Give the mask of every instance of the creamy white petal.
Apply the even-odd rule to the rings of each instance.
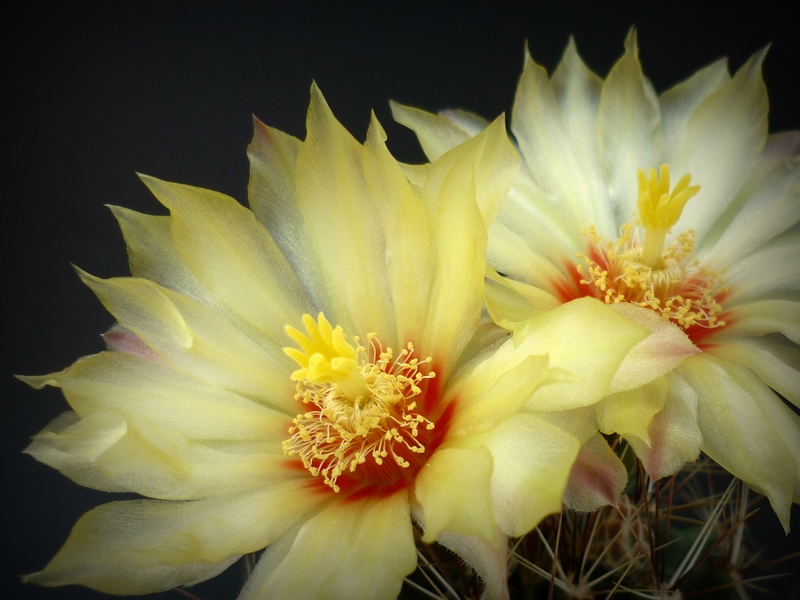
[[[663,160],[666,164],[670,164],[680,159],[676,154],[677,141],[685,134],[686,125],[691,115],[703,100],[726,84],[731,79],[727,67],[727,59],[721,59],[702,68],[687,79],[681,82],[659,95],[659,100],[661,108],[661,121]]]
[[[725,469],[760,493],[766,495],[783,526],[788,531],[791,504],[797,493],[800,464],[800,418],[753,373],[723,359],[704,354],[685,359],[679,372],[698,393],[698,422],[703,438],[702,450]]]
[[[766,52],[762,51],[751,58],[726,85],[708,96],[700,103],[687,122],[684,133],[675,141],[674,160],[670,167],[676,178],[688,173],[692,174],[692,183],[701,186],[699,194],[686,205],[681,218],[682,223],[691,224],[701,242],[718,217],[732,201],[758,161],[767,137],[767,123],[768,101],[760,67]]]
[[[721,329],[715,339],[724,340],[742,338],[746,336],[758,336],[775,332],[780,333],[796,344],[800,344],[800,298],[795,298],[787,295],[784,299],[761,300],[738,306],[730,314],[730,322],[725,328]]]
[[[598,428],[604,433],[609,434],[616,433],[623,437],[628,438],[634,436],[641,439],[647,444],[651,443],[648,432],[648,428],[654,416],[664,408],[668,387],[668,383],[666,377],[660,377],[640,387],[606,396],[597,405]]]
[[[599,154],[608,189],[608,200],[602,203],[613,215],[617,223],[627,223],[637,197],[637,170],[658,167],[661,153],[660,110],[657,97],[649,81],[644,77],[638,55],[636,31],[632,29],[625,41],[625,54],[612,68],[603,84],[597,118]]]
[[[406,493],[400,492],[387,497],[335,503],[294,528],[265,551],[237,600],[260,600],[264,598],[312,598],[323,600],[366,598],[393,600],[398,596],[404,577],[413,571],[416,565],[416,554]]]
[[[734,306],[759,297],[774,296],[778,293],[793,292],[800,292],[800,271],[797,267],[797,261],[800,254],[800,236],[784,234],[773,240],[748,256],[730,266],[726,274],[725,282],[730,290],[729,305]]]
[[[755,372],[760,379],[785,398],[800,408],[800,348],[782,336],[770,335],[756,338],[746,338],[726,343],[716,343],[707,351],[714,355],[723,357]]]

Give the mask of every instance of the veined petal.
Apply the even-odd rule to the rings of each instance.
[[[714,344],[707,352],[719,356],[750,369],[765,383],[800,409],[800,350],[797,345],[791,343],[782,336],[771,335],[757,338],[746,338],[725,343]]]
[[[493,457],[487,447],[448,447],[439,449],[420,472],[415,483],[416,500],[422,505],[425,526],[424,541],[431,544],[444,531],[481,537],[492,543],[496,542],[496,529],[490,492],[490,483],[492,479]]]
[[[659,100],[661,108],[661,125],[664,162],[669,164],[679,159],[675,148],[678,140],[685,134],[686,125],[691,115],[703,100],[729,82],[731,78],[727,68],[727,59],[721,59],[699,70],[687,79],[659,95]]]
[[[213,297],[202,287],[173,246],[170,234],[170,217],[146,215],[121,207],[109,206],[119,224],[126,242],[132,277],[148,279],[162,286],[209,305],[215,304]]]
[[[87,513],[77,522],[66,543],[44,570],[26,576],[24,580],[47,586],[78,584],[111,594],[143,594],[167,590],[180,585],[190,585],[216,575],[244,554],[258,549],[271,542],[303,514],[315,500],[314,494],[299,494],[302,482],[287,483],[228,498],[187,502],[138,500],[105,504]]]
[[[602,226],[610,226],[612,222],[607,214],[597,213],[595,207],[603,206],[592,197],[601,189],[596,173],[582,169],[576,158],[555,92],[545,70],[534,63],[526,52],[525,66],[516,92],[512,122],[512,130],[519,144],[522,153],[534,178],[551,205],[559,209],[566,221],[573,221],[581,217],[590,217]],[[581,140],[582,145],[587,145],[587,140]]]
[[[208,307],[143,279],[129,278],[115,278],[102,280],[81,272],[83,280],[94,292],[122,326],[132,332],[169,363],[207,383],[216,383],[258,398],[265,398],[284,406],[293,398],[292,384],[286,377],[288,359],[278,347],[259,345]]]
[[[425,317],[433,276],[427,257],[430,253],[432,236],[425,207],[391,155],[385,145],[385,135],[377,119],[373,116],[365,146],[364,159],[364,174],[367,188],[373,197],[382,199],[371,207],[379,217],[383,228],[387,250],[384,267],[395,316],[396,326],[392,335],[401,343],[410,339],[415,339],[425,327]]]
[[[673,168],[676,173],[691,173],[693,182],[702,186],[696,199],[686,205],[681,218],[695,230],[699,240],[703,238],[716,219],[726,208],[750,173],[764,147],[767,136],[767,123],[768,101],[761,73],[761,66],[766,50],[753,55],[728,83],[702,101],[686,123],[685,131],[675,143]]]
[[[748,370],[744,370],[723,359],[705,354],[685,359],[680,368],[680,373],[698,393],[698,422],[703,438],[702,450],[724,468],[760,493],[766,495],[783,526],[788,532],[790,509],[793,498],[798,498],[798,477],[800,469],[800,418],[781,402],[769,388]]]
[[[568,508],[578,511],[593,511],[605,505],[617,505],[620,496],[623,492],[627,481],[627,472],[625,467],[608,444],[603,436],[597,433],[582,445],[571,471],[569,482],[564,494],[564,503]]]
[[[162,363],[126,353],[104,352],[78,361],[63,371],[42,376],[21,378],[27,383],[38,389],[47,385],[60,387],[68,401],[78,415],[85,417],[102,410],[117,410],[124,413],[142,415],[161,427],[179,432],[195,439],[220,440],[247,440],[278,441],[285,437],[290,417],[241,396],[212,385],[205,384],[183,374]]]
[[[214,447],[192,440],[177,432],[157,427],[145,417],[113,411],[98,411],[81,420],[75,413],[65,413],[40,432],[25,451],[41,462],[57,469],[81,485],[108,491],[128,491],[159,499],[194,499],[235,494],[292,478],[303,477],[303,472],[287,473],[286,460],[278,443],[252,443],[237,446],[234,452],[225,451],[225,445]]]
[[[367,189],[363,169],[364,150],[335,118],[318,88],[313,84],[307,119],[307,137],[296,159],[296,193],[298,209],[306,225],[311,245],[306,251],[311,253],[318,265],[319,278],[310,293],[319,306],[331,307],[329,317],[348,331],[362,333],[392,331],[394,324],[390,314],[391,301],[385,271],[385,259],[388,250],[380,221],[374,205],[376,201]]]
[[[609,190],[608,209],[612,211],[617,223],[625,222],[631,210],[631,199],[637,197],[636,180],[634,176],[638,169],[646,169],[658,165],[661,152],[661,120],[658,100],[650,82],[644,77],[638,55],[636,31],[632,28],[625,41],[625,54],[611,69],[602,87],[597,119],[599,154]]]
[[[732,290],[730,303],[734,305],[763,296],[774,295],[778,292],[800,292],[800,271],[796,267],[797,258],[800,254],[800,235],[785,235],[780,236],[730,267],[726,274],[726,285]]]
[[[157,199],[169,209],[171,214],[170,228],[173,244],[186,265],[209,293],[244,319],[268,339],[279,343],[283,337],[283,331],[270,326],[271,322],[288,323],[291,317],[311,310],[305,291],[290,266],[270,235],[250,211],[228,196],[207,190],[166,182],[145,176],[141,178]],[[246,290],[242,288],[242,282],[247,282]]]
[[[747,336],[759,336],[771,333],[780,333],[796,344],[800,344],[800,299],[772,299],[757,301],[738,306],[732,312],[732,322],[714,338],[722,340],[735,339]]]
[[[641,325],[618,315],[613,309],[594,299],[582,298],[571,302],[532,319],[519,328],[514,335],[515,344],[527,354],[539,354],[546,353],[549,357],[551,366],[569,373],[569,377],[543,387],[536,392],[529,405],[532,410],[565,410],[595,403],[607,393],[616,372],[630,350],[647,336],[648,330]],[[502,347],[498,352],[500,360],[505,354]]]
[[[352,501],[333,504],[290,531],[282,538],[267,548],[237,600],[254,600],[268,597],[281,598],[317,598],[325,600],[363,598],[391,600],[397,597],[404,577],[413,571],[416,565],[416,556],[406,493],[399,493],[383,498]]]

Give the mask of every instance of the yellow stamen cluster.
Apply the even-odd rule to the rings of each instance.
[[[415,347],[409,342],[396,359],[391,348],[384,349],[374,333],[368,334],[366,347],[355,337],[356,348],[349,344],[340,326],[333,328],[321,312],[317,322],[308,315],[304,315],[303,322],[308,332],[308,336],[287,325],[286,332],[301,348],[284,348],[285,353],[302,366],[292,374],[292,379],[298,381],[296,399],[310,406],[310,410],[297,416],[289,430],[291,437],[282,444],[286,455],[299,455],[305,468],[315,476],[321,475],[326,483],[337,493],[341,489],[336,480],[345,472],[352,473],[370,458],[379,467],[387,457],[403,469],[411,464],[401,455],[405,451],[422,454],[426,448],[418,439],[420,427],[431,430],[435,425],[418,412],[414,398],[421,393],[420,382],[435,376],[435,372],[421,373],[420,368],[433,360],[429,357],[422,361],[413,357]]]
[[[591,241],[589,255],[577,255],[585,264],[576,266],[581,278],[580,283],[591,286],[595,296],[608,303],[631,302],[651,309],[685,329],[694,326],[713,328],[725,325],[718,317],[722,310],[715,297],[726,290],[719,275],[711,269],[701,266],[694,257],[695,235],[691,229],[681,234],[664,249],[665,236],[678,220],[687,201],[699,191],[699,186],[688,186],[692,178],[688,175],[683,176],[673,191],[669,194],[669,168],[662,164],[659,178],[651,167],[649,179],[639,170],[639,194],[638,203],[640,223],[645,231],[645,243],[640,245],[637,233],[631,224],[623,224],[618,240],[608,242],[599,237],[594,227],[588,227],[582,233]]]

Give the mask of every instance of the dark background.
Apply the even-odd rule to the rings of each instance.
[[[362,141],[373,108],[389,134],[389,146],[402,161],[423,160],[411,133],[390,120],[389,98],[431,110],[460,106],[493,118],[511,106],[526,39],[535,60],[552,71],[572,34],[586,63],[603,77],[620,54],[628,27],[637,25],[644,69],[660,92],[717,58],[727,55],[734,70],[752,53],[773,42],[763,69],[771,100],[771,131],[800,127],[800,94],[797,87],[800,45],[796,22],[769,2],[753,3],[750,10],[737,12],[729,5],[668,2],[607,8],[587,3],[478,3],[477,5],[384,2],[369,4],[295,2],[290,9],[278,3],[25,3],[4,10],[3,174],[10,187],[3,193],[4,319],[2,434],[3,563],[0,586],[5,598],[54,599],[104,597],[82,588],[42,589],[17,583],[17,575],[42,568],[63,542],[75,520],[88,509],[110,499],[108,494],[84,489],[21,453],[31,436],[67,407],[58,390],[33,391],[12,378],[12,373],[37,374],[53,371],[103,347],[99,336],[113,321],[73,272],[70,262],[101,277],[127,274],[124,244],[106,202],[152,213],[165,212],[136,178],[135,171],[221,191],[245,201],[248,172],[245,150],[252,132],[251,113],[270,125],[302,138],[309,86],[315,78],[340,121]],[[758,527],[765,536],[776,536],[772,547],[783,552],[799,549],[800,514],[794,510],[794,534],[785,539],[774,516],[763,510]],[[198,592],[207,600],[234,598],[240,575],[236,571]],[[168,592],[157,597],[179,599],[179,593]]]

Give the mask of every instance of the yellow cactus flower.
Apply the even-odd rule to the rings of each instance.
[[[530,397],[546,383],[555,404],[589,405],[607,392],[621,360],[650,333],[593,298],[572,303],[535,319],[523,341],[481,320],[487,230],[520,165],[502,119],[409,178],[386,150],[382,127],[373,118],[365,145],[358,144],[335,119],[319,91],[313,87],[304,142],[257,122],[251,147],[250,210],[220,193],[143,177],[143,181],[171,214],[160,218],[113,207],[128,246],[132,276],[102,280],[81,272],[81,276],[119,323],[105,336],[110,350],[81,359],[62,372],[23,379],[35,387],[60,386],[71,408],[35,437],[27,452],[83,485],[111,492],[136,492],[145,498],[105,504],[83,515],[53,561],[26,580],[48,586],[79,584],[112,594],[143,594],[201,581],[219,573],[243,555],[266,548],[239,600],[270,598],[394,598],[416,565],[414,522],[427,542],[439,542],[463,556],[484,580],[486,598],[506,597],[507,536],[525,534],[547,514],[558,511],[581,441],[526,407]],[[600,353],[601,341],[611,339],[614,349]]]
[[[800,407],[800,269],[796,266],[800,250],[800,174],[797,131],[768,135],[768,100],[760,69],[766,51],[757,53],[731,77],[722,59],[658,96],[639,63],[636,33],[632,29],[625,43],[626,51],[604,80],[585,67],[572,40],[552,77],[526,55],[510,126],[524,164],[489,234],[489,262],[496,270],[486,287],[488,308],[498,324],[512,330],[531,316],[582,297],[595,297],[653,330],[673,329],[695,350],[667,373],[656,373],[646,387],[610,395],[596,407],[600,431],[626,436],[654,478],[671,474],[702,451],[767,498],[787,530],[791,503],[800,501],[800,418],[779,396]],[[482,130],[486,121],[464,111],[446,111],[438,116],[395,104],[395,118],[416,131],[430,159]]]

